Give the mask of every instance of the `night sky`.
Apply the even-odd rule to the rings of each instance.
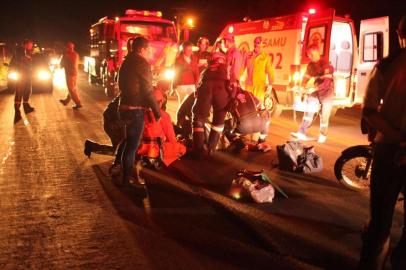
[[[175,14],[180,11],[194,15],[197,19],[196,23],[197,29],[192,32],[192,39],[194,43],[199,35],[208,35],[213,41],[228,22],[239,21],[245,16],[255,19],[284,15],[298,11],[307,10],[310,6],[319,8],[326,7],[334,7],[338,15],[350,14],[356,23],[357,31],[359,19],[389,15],[392,28],[392,40],[396,41],[394,32],[394,28],[402,14],[406,14],[406,0],[342,0],[338,1],[332,0],[323,1],[319,0],[308,1],[304,0],[251,0],[241,1],[217,0],[191,1],[183,0],[143,0],[52,0],[1,0],[0,17],[0,41],[18,42],[27,37],[39,42],[52,44],[69,40],[74,41],[81,53],[86,53],[86,49],[89,30],[89,26],[105,15],[113,16],[120,15],[128,8],[154,10],[161,10],[165,18],[172,19]],[[396,47],[396,42],[391,42],[392,48]]]

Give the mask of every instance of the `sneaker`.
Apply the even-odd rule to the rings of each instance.
[[[22,118],[21,113],[19,110],[15,112],[14,120],[14,124],[15,124],[21,120]]]
[[[69,102],[69,100],[64,99],[60,99],[59,101],[62,105],[66,106]]]
[[[76,110],[77,110],[83,107],[81,106],[83,105],[77,104],[76,104],[71,107]]]
[[[291,132],[291,135],[295,138],[302,141],[308,141],[311,139],[308,136],[300,132]]]
[[[317,142],[323,144],[321,143],[325,143],[327,139],[328,138],[324,135],[320,134]]]
[[[259,150],[265,153],[271,150],[271,146],[266,142],[260,142],[262,143],[258,143],[257,146],[258,150]]]

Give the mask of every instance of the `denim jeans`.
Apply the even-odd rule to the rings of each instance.
[[[125,181],[133,177],[133,171],[135,160],[136,152],[138,148],[143,134],[144,126],[144,109],[134,109],[136,110],[124,111],[120,111],[120,116],[121,120],[125,123],[125,139],[120,147],[122,150],[121,161],[123,168],[123,177]],[[120,148],[118,152],[121,152]]]
[[[324,97],[309,96],[307,100],[307,106],[311,107],[314,106],[318,106],[319,102],[321,104],[320,121],[320,134],[325,135],[326,137],[329,123],[329,120],[331,112],[333,105],[333,101],[334,97],[333,95],[329,95]],[[306,134],[307,129],[310,128],[311,125],[313,121],[314,116],[314,112],[305,112],[303,118],[301,126],[299,130],[300,133]]]

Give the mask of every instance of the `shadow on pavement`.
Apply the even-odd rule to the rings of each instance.
[[[145,208],[145,203],[140,204],[141,197],[124,189],[115,187],[106,176],[108,165],[104,164],[92,166],[95,172],[108,196],[121,216],[127,220],[139,222],[143,215],[160,231],[166,236],[199,253],[238,269],[268,269],[271,262],[276,269],[298,269],[296,265],[291,264],[284,259],[280,259],[278,254],[268,248],[271,247],[245,223],[241,221],[240,217],[233,214],[222,207],[193,194],[185,192],[152,176],[158,173],[162,178],[172,174],[169,170],[151,173],[146,168],[143,174],[147,183],[149,209]],[[135,203],[135,207],[127,206],[130,201]],[[310,269],[304,266],[299,269]],[[139,210],[143,208],[143,213]],[[130,211],[131,208],[137,209]]]

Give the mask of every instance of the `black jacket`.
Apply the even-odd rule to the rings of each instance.
[[[153,95],[152,76],[151,68],[148,62],[141,56],[135,53],[131,53],[125,59],[119,71],[119,80],[118,80],[120,92],[120,105],[139,106],[152,109],[153,112],[156,119],[160,119],[160,112],[159,107]]]

